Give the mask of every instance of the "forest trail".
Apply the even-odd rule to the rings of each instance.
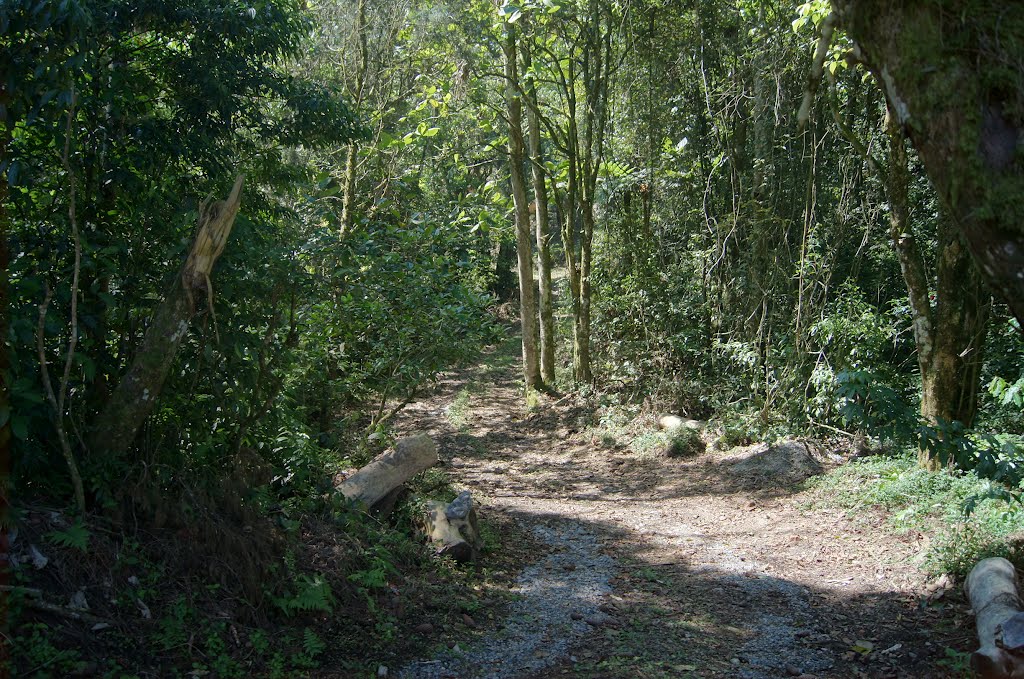
[[[511,341],[488,356],[483,365],[443,379],[433,393],[409,407],[396,423],[401,434],[424,430],[438,441],[442,463],[458,489],[471,489],[484,524],[503,525],[514,519],[526,536],[502,535],[498,549],[520,551],[516,599],[500,616],[498,627],[461,642],[458,649],[405,666],[399,677],[741,677],[747,679],[800,676],[810,678],[962,676],[947,655],[947,646],[962,646],[972,629],[955,594],[927,604],[929,587],[912,561],[926,537],[915,533],[896,537],[871,528],[883,518],[855,521],[837,513],[808,509],[807,498],[794,488],[742,489],[717,461],[726,453],[708,452],[693,458],[664,458],[593,433],[591,413],[573,401],[545,401],[529,412],[523,401],[516,342]]]

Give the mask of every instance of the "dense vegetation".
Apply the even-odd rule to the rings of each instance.
[[[328,493],[332,473],[377,451],[367,440],[441,371],[469,360],[505,331],[494,315],[513,299],[519,302],[526,390],[578,391],[721,423],[737,441],[791,434],[848,438],[869,449],[922,449],[922,463],[993,478],[992,495],[1013,495],[1024,477],[1018,445],[1024,432],[1024,343],[1003,289],[995,297],[968,252],[979,252],[962,207],[977,191],[952,204],[956,179],[938,179],[932,149],[923,147],[857,57],[842,23],[822,63],[811,63],[820,32],[835,28],[825,1],[789,6],[754,0],[688,4],[599,0],[446,3],[440,0],[190,0],[65,0],[59,3],[16,0],[0,5],[0,226],[4,233],[4,400],[0,405],[8,529],[42,506],[79,517],[54,527],[58,541],[85,549],[90,532],[116,553],[158,564],[179,540],[257,617],[332,608],[332,589],[294,561],[298,527],[321,520],[348,527],[358,548],[343,583],[378,621],[384,569],[426,557],[382,527],[365,524]],[[982,84],[1005,95],[984,133],[1022,127],[1021,19],[978,12],[959,20],[1006,48]],[[197,229],[243,175],[239,212],[211,275],[189,283]],[[991,172],[1020,166],[1012,147],[1009,159],[986,155]],[[159,343],[161,317],[181,324],[172,342]],[[321,643],[314,635],[303,642],[310,663]],[[168,649],[184,643],[170,630]]]

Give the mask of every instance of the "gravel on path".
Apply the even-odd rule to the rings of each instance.
[[[611,592],[609,581],[616,569],[611,558],[602,553],[596,535],[574,521],[550,521],[529,526],[535,537],[555,550],[521,572],[513,592],[520,597],[511,605],[503,628],[462,650],[449,649],[430,660],[414,662],[399,671],[398,676],[409,679],[479,678],[484,679],[506,679],[534,674],[564,659],[568,654],[570,647],[587,633],[592,624],[614,624],[614,620],[601,616],[598,606]]]

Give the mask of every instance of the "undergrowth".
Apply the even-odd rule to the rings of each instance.
[[[300,676],[321,666],[349,677],[372,676],[379,665],[396,666],[408,657],[428,651],[438,639],[412,633],[412,628],[425,622],[460,639],[478,633],[462,617],[502,603],[499,576],[486,566],[464,567],[437,557],[418,537],[417,525],[425,499],[451,500],[456,494],[442,470],[432,469],[409,483],[409,492],[386,519],[368,516],[335,492],[321,493],[314,484],[284,497],[276,493],[254,493],[249,500],[263,518],[235,528],[237,545],[220,555],[211,547],[184,549],[180,542],[198,534],[199,525],[175,524],[164,529],[132,531],[97,514],[72,522],[59,512],[26,507],[20,512],[13,594],[9,598],[11,664],[0,665],[0,676],[46,677],[85,674],[92,676]],[[277,546],[260,557],[262,597],[250,598],[229,576],[243,567],[238,555],[242,545],[271,541]],[[499,551],[497,533],[485,524],[485,555]],[[74,596],[89,606],[84,621],[73,618]],[[41,606],[54,605],[65,613],[50,615]]]
[[[1021,539],[1024,535],[1024,507],[1013,501],[989,497],[997,489],[991,481],[979,478],[976,473],[951,470],[930,472],[917,466],[916,450],[894,456],[875,456],[854,461],[809,482],[814,507],[844,509],[853,517],[867,518],[875,515],[870,510],[882,510],[886,515],[879,525],[884,530],[899,534],[915,531],[930,536],[928,546],[921,556],[921,565],[929,574],[948,573],[962,579],[981,558],[1000,556],[1011,559],[1019,568],[1024,565]]]

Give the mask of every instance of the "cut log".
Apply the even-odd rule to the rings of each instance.
[[[451,504],[438,501],[426,502],[425,532],[436,548],[438,555],[449,556],[462,563],[474,561],[478,558],[482,542],[479,535],[478,523],[476,514],[469,491],[463,491]]]
[[[982,560],[972,570],[965,584],[965,589],[975,615],[980,648],[971,655],[971,666],[982,679],[1024,679],[1024,616],[1022,603],[1017,590],[1017,580],[1014,566],[1007,559],[995,557]]]
[[[362,503],[371,508],[412,477],[437,463],[438,457],[436,444],[426,435],[417,435],[397,442],[392,450],[384,452],[339,485],[338,490],[349,500]]]

